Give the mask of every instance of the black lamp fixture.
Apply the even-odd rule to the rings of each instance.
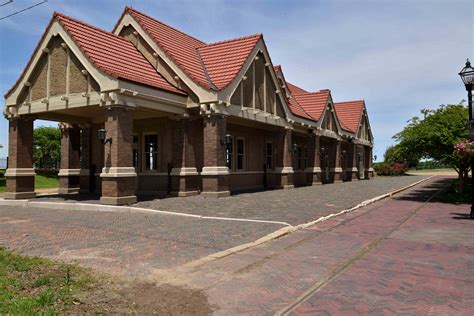
[[[377,161],[377,157],[376,153],[373,157],[373,160],[376,161]]]
[[[470,137],[470,141],[474,141],[474,132],[472,106],[472,94],[474,79],[474,69],[471,64],[468,58],[465,65],[462,69],[459,74],[463,82],[468,93],[468,103],[469,119],[468,124]],[[472,201],[470,215],[470,219],[474,219],[474,157],[471,157],[471,168],[472,176],[471,180],[473,181],[472,190]]]
[[[341,153],[341,157],[344,158],[346,157],[347,153],[347,151],[346,150],[342,150]]]
[[[110,137],[106,139],[106,135],[107,133],[105,129],[104,128],[100,128],[98,132],[99,141],[103,144],[112,143],[112,138]]]
[[[321,147],[320,151],[322,155],[324,155],[326,150],[326,148],[325,147]]]
[[[221,141],[221,145],[230,145],[232,142],[232,134],[231,136],[228,132],[223,139]]]
[[[293,143],[292,147],[292,151],[295,155],[296,154],[298,149],[298,145],[295,143]]]

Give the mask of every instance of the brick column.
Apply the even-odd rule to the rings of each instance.
[[[348,163],[346,171],[347,175],[347,180],[349,181],[353,181],[358,180],[357,173],[357,163],[356,150],[356,146],[351,143],[349,143],[347,147],[347,159]]]
[[[80,193],[91,193],[91,182],[93,179],[93,175],[91,175],[91,128],[88,124],[81,129],[81,139],[80,174]]]
[[[91,158],[90,173],[93,178],[91,181],[91,190],[94,193],[101,193],[101,181],[100,174],[103,167],[104,161],[104,145],[100,142],[98,137],[99,129],[104,126],[101,124],[91,124]]]
[[[58,192],[61,194],[79,193],[80,161],[80,131],[79,126],[62,123],[60,124],[61,136],[61,156],[59,176],[59,188]]]
[[[292,165],[292,159],[293,155],[292,150],[292,132],[290,128],[286,129],[286,128],[278,133],[277,141],[278,145],[277,151],[277,166],[275,172],[280,176],[278,176],[281,188],[286,189],[294,188],[293,179],[294,171]]]
[[[333,180],[334,178],[334,183],[338,183],[342,182],[342,175],[343,169],[342,171],[341,156],[341,141],[336,141],[334,145],[335,149],[334,150],[335,154],[334,161],[334,169],[331,171],[334,173]]]
[[[104,127],[106,131],[106,139],[112,139],[104,145],[104,166],[100,175],[102,182],[102,195],[100,200],[102,204],[116,205],[120,205],[136,203],[137,199],[136,197],[137,175],[133,166],[132,155],[133,145],[132,147],[133,139],[132,135],[133,129],[133,119],[132,110],[122,106],[115,105],[108,108],[105,113],[106,121]]]
[[[6,186],[5,199],[28,199],[36,196],[34,187],[35,177],[35,173],[33,167],[33,123],[34,119],[29,117],[21,117],[17,118],[11,118],[9,121],[9,147],[8,168],[5,173],[6,181]]]
[[[193,135],[197,134],[196,124],[188,119],[180,119],[175,122],[172,135],[173,141],[172,163],[173,167],[171,171],[172,190],[171,194],[177,196],[190,196],[199,194],[198,172],[195,166],[195,147]]]
[[[364,147],[365,151],[365,179],[369,179],[373,177],[374,173],[372,165],[372,148],[367,146]]]
[[[204,146],[204,166],[201,173],[202,183],[202,195],[206,197],[225,197],[230,195],[228,183],[229,179],[229,171],[225,161],[225,145],[222,144],[226,133],[226,121],[225,117],[215,115],[204,118],[203,136]]]
[[[308,166],[306,170],[307,176],[307,185],[321,185],[321,179],[320,156],[320,135],[311,135],[308,140]]]

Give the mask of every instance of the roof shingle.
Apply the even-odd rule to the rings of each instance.
[[[330,97],[330,90],[322,90],[317,92],[296,93],[292,95],[301,106],[304,110],[304,111],[310,115],[312,119],[316,121],[320,120],[328,101]]]
[[[341,126],[343,129],[352,133],[357,133],[358,128],[360,123],[362,114],[365,107],[365,102],[362,100],[355,100],[357,101],[338,102],[334,103],[337,117],[338,116]]]

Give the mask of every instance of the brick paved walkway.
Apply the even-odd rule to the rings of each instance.
[[[0,206],[0,244],[29,255],[45,256],[70,262],[74,262],[106,272],[136,277],[146,277],[152,270],[172,267],[220,251],[255,240],[284,226],[262,223],[234,222],[155,214],[81,211],[64,211],[30,208]]]
[[[181,274],[169,282],[205,289],[210,303],[216,306],[216,314],[272,314],[276,312],[299,314],[342,314],[474,315],[474,222],[463,218],[463,214],[468,214],[469,206],[427,202],[445,182],[438,177],[414,188],[393,199],[385,200],[268,243],[204,265],[189,271],[176,270]]]
[[[371,180],[358,181],[317,186],[302,187],[289,190],[277,190],[235,195],[227,198],[217,199],[208,199],[198,196],[183,198],[170,198],[158,200],[139,202],[139,206],[167,211],[180,212],[209,216],[232,217],[286,222],[293,225],[309,222],[318,218],[356,205],[364,201],[426,178],[426,176],[408,176],[404,177],[377,177]]]

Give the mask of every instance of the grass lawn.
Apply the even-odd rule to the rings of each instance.
[[[87,270],[76,266],[57,263],[44,259],[23,256],[14,253],[3,248],[0,248],[0,314],[56,314],[67,311],[70,305],[74,306],[78,304],[84,294],[92,289],[99,279],[92,274]],[[100,308],[95,312],[101,312]]]
[[[40,189],[57,188],[59,185],[59,180],[57,175],[37,174],[35,177],[35,189]],[[5,171],[4,169],[0,171],[0,193],[5,192],[6,183],[6,179],[4,175]]]
[[[420,175],[433,175],[437,174],[444,175],[457,175],[456,171],[454,169],[450,168],[445,168],[441,169],[419,169],[421,170],[410,169],[407,173],[407,174]]]

